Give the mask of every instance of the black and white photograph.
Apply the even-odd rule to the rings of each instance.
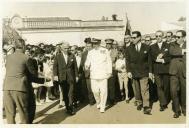
[[[150,124],[157,124],[161,127],[166,127],[166,124],[170,124],[174,127],[184,128],[188,126],[187,93],[186,83],[187,85],[186,58],[187,48],[186,44],[187,40],[187,0],[169,1],[103,1],[94,1],[90,2],[86,1],[79,2],[59,1],[21,1],[17,0],[15,1],[4,1],[2,5],[3,9],[1,16],[1,33],[2,37],[1,58],[1,108],[2,126],[10,126],[7,124],[31,124],[29,126],[36,124],[55,124],[61,126],[67,124],[75,125],[87,124],[89,128],[93,124],[98,124],[117,125],[121,124],[125,126],[133,124],[139,125]]]

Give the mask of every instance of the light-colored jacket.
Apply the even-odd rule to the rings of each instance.
[[[108,79],[112,73],[112,63],[111,59],[110,54],[106,48],[101,47],[98,49],[97,50],[93,49],[88,53],[87,58],[85,64],[86,69],[89,68],[90,70],[90,78],[93,79]]]

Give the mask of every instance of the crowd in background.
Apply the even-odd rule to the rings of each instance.
[[[110,106],[114,106],[118,102],[126,100],[126,103],[130,103],[130,101],[133,97],[135,100],[134,105],[137,106],[137,110],[141,110],[144,103],[139,103],[144,101],[144,95],[141,96],[143,101],[138,101],[137,93],[139,93],[133,85],[137,81],[141,82],[139,78],[133,83],[133,76],[128,73],[127,62],[127,58],[130,53],[127,52],[130,47],[133,43],[136,38],[141,37],[140,39],[141,43],[152,48],[154,44],[158,43],[158,40],[162,40],[160,41],[167,44],[167,50],[169,51],[170,45],[176,43],[182,37],[185,43],[185,35],[186,37],[185,31],[177,31],[177,34],[170,31],[165,33],[161,31],[156,31],[156,35],[155,39],[148,35],[143,37],[138,33],[134,33],[132,35],[125,35],[124,41],[119,42],[113,39],[101,40],[101,46],[109,51],[112,62],[112,76],[108,80],[108,95],[107,104]],[[53,102],[53,100],[60,100],[59,109],[65,105],[64,100],[64,90],[61,88],[57,79],[54,79],[53,69],[56,56],[62,52],[61,46],[66,42],[61,42],[55,46],[52,44],[48,45],[44,43],[41,43],[37,45],[27,44],[25,47],[25,54],[31,58],[36,60],[36,68],[38,72],[38,77],[47,77],[51,80],[46,81],[42,84],[32,82],[32,86],[34,90],[36,105],[40,105],[46,102]],[[77,108],[79,104],[83,103],[87,103],[91,105],[94,105],[96,101],[92,90],[89,83],[90,77],[87,76],[88,72],[83,73],[83,69],[85,64],[86,56],[85,52],[93,49],[93,45],[92,38],[88,37],[84,41],[86,45],[84,46],[76,46],[78,45],[69,46],[68,53],[74,56],[77,62],[78,78],[77,80],[75,79],[73,98],[73,107]],[[149,100],[151,104],[159,99],[160,105],[160,111],[164,111],[172,99],[173,103],[174,118],[178,118],[181,113],[180,107],[175,109],[174,107],[179,105],[177,104],[181,104],[182,113],[186,116],[186,109],[185,111],[186,103],[183,98],[182,94],[186,91],[181,89],[181,93],[173,92],[170,87],[172,82],[169,80],[175,81],[181,77],[173,78],[166,78],[168,82],[166,84],[170,85],[163,85],[162,79],[160,79],[162,86],[168,86],[168,91],[164,93],[165,89],[158,89],[157,80],[155,76],[162,77],[163,72],[161,75],[152,73],[151,79],[148,79],[148,83],[149,87],[147,91],[149,91]],[[3,42],[4,63],[6,64],[6,55],[14,54],[15,50],[14,44],[10,44],[6,42]],[[152,106],[148,105],[149,108],[145,108],[145,114],[149,114]],[[162,98],[163,94],[166,99],[165,103],[163,103]],[[180,38],[177,36],[178,32],[182,33]],[[167,72],[166,75],[169,74],[169,76],[174,75]],[[179,98],[181,98],[181,102],[178,102]],[[165,62],[157,62],[163,64]],[[138,36],[133,37],[134,34]],[[130,61],[136,61],[131,59],[130,59]],[[180,57],[179,54],[176,58]],[[170,59],[176,59],[173,57]],[[179,79],[178,82],[182,82]],[[167,63],[171,63],[171,60],[170,61]],[[140,63],[143,65],[143,62]],[[132,55],[129,56],[132,57]]]

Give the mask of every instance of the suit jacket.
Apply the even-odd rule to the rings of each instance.
[[[168,45],[165,41],[164,43],[163,41],[161,49],[159,47],[157,43],[154,44],[150,46],[150,53],[152,61],[152,73],[157,74],[168,74],[169,72],[169,64],[171,59],[169,53],[169,43]],[[156,62],[157,57],[161,52],[163,55],[162,60],[163,58],[165,63]]]
[[[137,52],[134,44],[132,44],[128,47],[126,49],[126,64],[127,72],[131,72],[133,77],[133,78],[137,78],[148,77],[150,71],[151,72],[152,70],[150,64],[151,66],[151,60],[149,52],[149,46],[145,44],[142,43],[141,46],[140,50],[141,51]]]
[[[171,56],[171,60],[170,64],[169,73],[172,75],[178,75],[179,72],[182,72],[182,74],[185,78],[186,76],[186,54],[183,55],[182,53],[182,49],[186,49],[186,42],[185,42],[182,47],[178,46],[180,45],[175,42],[170,44],[169,52]]]
[[[34,81],[44,83],[44,79],[41,79],[38,81],[37,77],[37,73],[35,71],[32,63],[28,56],[24,54],[21,50],[15,50],[17,51],[13,54],[7,56],[6,65],[6,75],[5,77],[3,90],[12,90],[26,92],[30,92],[32,88],[31,83],[31,81]]]
[[[88,54],[88,50],[84,51],[82,54],[81,61],[80,65],[79,72],[82,76],[86,78],[90,78],[90,71],[85,69],[85,62]]]
[[[75,80],[75,77],[78,77],[78,72],[76,59],[74,55],[70,53],[69,55],[68,53],[67,64],[66,63],[65,59],[62,52],[58,54],[57,54],[55,58],[53,68],[53,72],[54,76],[58,76],[60,82],[64,80],[67,80],[69,82],[73,82],[74,84]]]

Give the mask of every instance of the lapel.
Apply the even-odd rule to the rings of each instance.
[[[66,63],[63,53],[61,51],[61,54],[60,54],[63,62],[66,66]]]
[[[184,49],[186,49],[186,43],[185,41],[182,47]]]

